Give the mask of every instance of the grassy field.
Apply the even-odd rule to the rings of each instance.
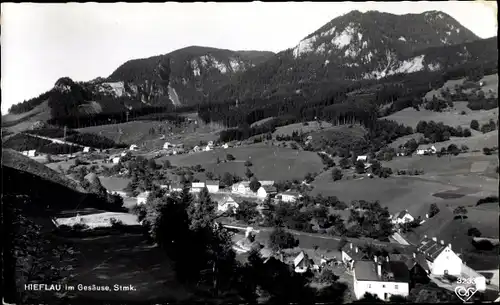
[[[291,136],[294,131],[306,133],[308,133],[321,130],[321,128],[328,128],[332,127],[332,124],[327,122],[322,121],[319,125],[318,122],[314,121],[310,121],[306,127],[303,123],[296,123],[278,127],[274,133],[273,132],[273,137],[275,137],[279,135]]]
[[[419,121],[430,121],[441,122],[446,125],[454,127],[461,126],[464,128],[470,128],[470,123],[472,120],[476,120],[481,124],[488,123],[490,119],[497,120],[498,118],[498,107],[490,110],[482,110],[472,111],[466,107],[467,102],[454,102],[454,107],[451,111],[437,112],[426,110],[422,108],[418,111],[413,108],[406,108],[402,110],[385,117],[386,119],[393,120],[399,123],[416,128]],[[460,114],[465,111],[465,115]]]
[[[44,102],[30,111],[22,114],[9,114],[2,116],[2,127],[3,127],[10,132],[21,132],[30,129],[35,121],[48,121],[51,117],[48,102]]]
[[[243,177],[246,170],[244,162],[249,160],[254,164],[250,168],[257,178],[264,180],[276,180],[303,179],[306,173],[311,172],[320,172],[323,167],[322,161],[316,153],[277,147],[268,146],[263,144],[256,144],[243,147],[238,147],[226,149],[218,149],[213,151],[171,156],[168,156],[157,159],[158,163],[166,159],[170,160],[173,165],[178,166],[190,166],[199,164],[208,171],[218,174],[222,174],[225,172],[234,173]],[[232,154],[236,160],[218,164],[216,162],[218,156],[221,161],[226,159],[226,154]]]
[[[98,134],[113,140],[116,142],[123,142],[129,144],[141,144],[145,141],[158,138],[161,136],[159,135],[150,135],[149,131],[151,127],[157,128],[163,125],[168,131],[169,124],[167,123],[156,121],[133,121],[125,123],[95,126],[78,129],[77,132]]]
[[[112,191],[120,191],[124,189],[128,184],[130,180],[130,179],[126,178],[116,177],[108,177],[100,176],[99,178],[101,182],[101,183],[107,190]]]
[[[50,167],[44,165],[30,158],[10,149],[4,149],[2,157],[2,166],[5,165],[21,171],[31,173],[41,178],[69,188],[80,192],[84,192],[83,188],[54,169]]]
[[[470,151],[478,150],[482,152],[483,147],[488,147],[490,148],[495,146],[498,147],[498,130],[494,130],[485,134],[476,132],[470,137],[451,137],[450,140],[442,142],[432,144],[439,150],[443,147],[447,147],[451,144],[456,144],[459,148],[463,145],[466,145]],[[421,145],[420,148],[424,147],[428,147],[431,145]]]

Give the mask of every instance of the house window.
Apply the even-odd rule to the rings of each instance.
[[[382,285],[382,288],[385,288],[385,285]]]
[[[398,289],[398,285],[395,285],[395,289],[397,290]]]

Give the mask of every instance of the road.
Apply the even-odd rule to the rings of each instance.
[[[359,245],[359,244],[363,245],[369,242],[374,245],[382,247],[392,246],[396,245],[399,247],[411,247],[411,245],[407,245],[396,243],[384,242],[376,240],[370,239],[350,238],[346,239],[351,242]],[[287,229],[287,231],[297,236],[303,236],[310,237],[316,239],[332,240],[336,241],[340,241],[341,239],[340,237],[332,236],[325,235],[317,233],[309,233],[303,232]],[[222,222],[224,227],[234,229],[238,229],[244,231],[246,230],[248,226],[238,225],[231,224]],[[252,226],[258,233],[269,233],[274,229],[272,228],[260,227]]]
[[[53,143],[58,144],[64,144],[81,147],[87,147],[82,145],[70,142],[58,139],[55,139],[47,137],[37,135],[26,133],[24,133],[24,134],[29,136],[38,138],[50,141]]]

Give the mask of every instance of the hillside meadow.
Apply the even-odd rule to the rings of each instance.
[[[212,151],[186,154],[182,155],[168,156],[157,159],[157,163],[167,159],[175,166],[189,166],[200,165],[208,171],[222,175],[225,171],[243,177],[246,170],[244,162],[248,160],[254,164],[249,168],[259,179],[264,180],[276,180],[274,181],[297,179],[301,180],[309,172],[319,172],[323,169],[323,164],[319,156],[313,152],[302,151],[285,148],[263,145],[265,144],[256,144],[243,147],[237,147],[226,149],[217,149]],[[225,162],[227,154],[233,155],[236,160]],[[223,162],[217,164],[217,157]]]

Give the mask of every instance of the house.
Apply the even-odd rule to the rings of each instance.
[[[218,208],[217,208],[219,212],[225,212],[232,208],[235,210],[239,207],[238,203],[230,196],[228,196],[218,203]],[[235,212],[237,211],[233,211]]]
[[[205,183],[203,182],[194,182],[191,184],[191,188],[190,191],[193,192],[200,192],[204,187],[205,189]]]
[[[89,153],[90,151],[90,147],[84,147],[83,152],[85,153]]]
[[[208,146],[213,147],[214,146],[214,142],[213,141],[209,141],[207,145]]]
[[[286,191],[286,192],[280,194],[281,196],[281,201],[286,202],[292,203],[297,201],[300,196],[301,195],[297,192],[290,191]]]
[[[417,251],[423,254],[426,260],[432,275],[443,275],[448,274],[458,276],[461,274],[462,268],[462,261],[460,257],[454,252],[452,250],[451,244],[445,245],[443,239],[439,244],[436,237],[434,237],[431,239],[424,237],[417,249]]]
[[[272,186],[261,186],[257,191],[257,196],[262,199],[264,199],[271,196],[274,196],[277,192],[276,188]]]
[[[121,158],[122,157],[113,157],[112,160],[113,165],[114,164],[118,164],[120,162]]]
[[[395,224],[402,224],[411,222],[415,220],[415,218],[406,210],[404,210],[402,211],[393,217],[392,222]]]
[[[174,184],[170,184],[169,189],[170,192],[182,192],[183,190],[183,185],[179,183],[172,183]]]
[[[420,284],[426,284],[429,282],[429,278],[430,270],[428,266],[427,262],[423,254],[414,252],[410,254],[406,253],[400,254],[389,254],[390,261],[400,261],[405,263],[410,273],[410,289],[414,287],[417,283]]]
[[[195,146],[193,149],[194,152],[200,152],[201,150],[202,149],[198,146]]]
[[[123,198],[127,198],[128,197],[126,192],[124,191],[111,191],[107,190],[107,191],[109,194],[118,195]]]
[[[168,149],[174,146],[169,142],[166,142],[165,144],[164,142],[163,149]]]
[[[122,157],[126,156],[127,155],[127,151],[123,151],[120,155]]]
[[[344,246],[341,251],[341,260],[348,268],[352,270],[354,262],[360,260],[367,259],[369,258],[364,252],[360,251],[358,247],[356,245],[354,248],[352,243],[344,245]]]
[[[27,151],[23,151],[22,154],[29,157],[35,157],[36,155],[36,150],[29,150]]]
[[[299,273],[303,273],[307,271],[309,267],[311,267],[310,261],[307,255],[302,251],[301,251],[294,260],[293,265],[294,263],[294,268],[295,272]]]
[[[220,184],[218,180],[216,181],[206,181],[206,186],[210,194],[211,193],[217,193],[219,190]]]
[[[223,149],[228,149],[229,148],[229,144],[227,143],[225,143],[222,145]]]
[[[425,155],[427,152],[427,150],[423,149],[417,149],[416,154],[419,155]]]
[[[146,192],[140,193],[137,197],[137,205],[141,205],[146,203],[147,201],[147,199],[150,193],[149,191],[144,191]]]
[[[251,189],[250,188],[250,182],[248,181],[244,181],[237,183],[232,186],[232,192],[244,195],[252,193]]]
[[[365,155],[361,156],[357,156],[356,162],[358,161],[367,162],[367,156]]]
[[[258,182],[262,185],[260,186],[272,186],[274,185],[274,181],[271,181],[263,180]]]
[[[211,151],[213,148],[213,146],[207,145],[204,149],[204,151]]]
[[[138,146],[134,144],[132,144],[129,149],[131,151],[137,150],[138,148]]]
[[[354,262],[353,275],[354,293],[357,299],[361,299],[367,293],[373,294],[382,300],[389,300],[391,296],[396,295],[407,297],[409,293],[410,274],[404,262],[396,261],[391,261],[388,259],[384,261],[381,261],[376,258],[373,260],[362,260]]]

